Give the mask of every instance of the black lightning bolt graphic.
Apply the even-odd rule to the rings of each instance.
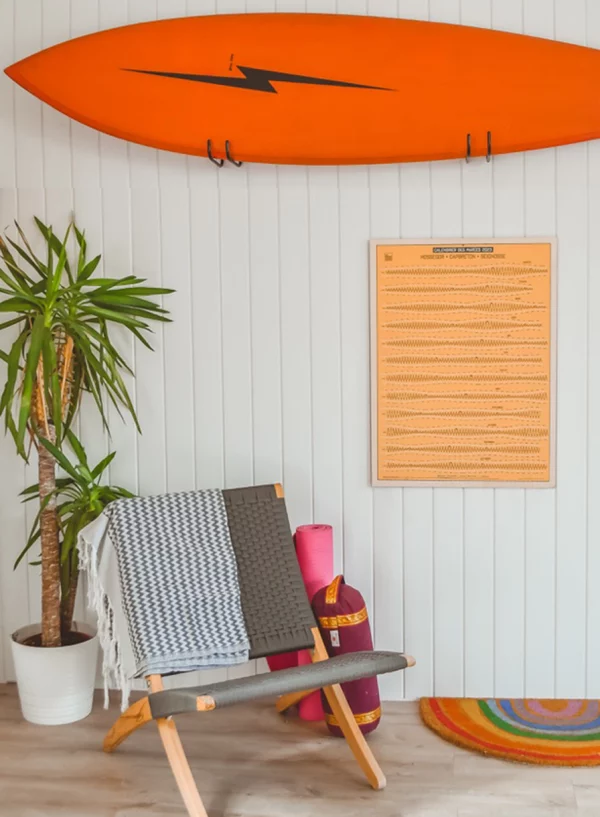
[[[131,72],[231,87],[268,93],[277,93],[277,90],[273,87],[272,82],[280,82],[374,90],[389,91],[393,89],[314,77],[241,66],[236,66],[245,77],[228,77],[136,69],[122,69]]]

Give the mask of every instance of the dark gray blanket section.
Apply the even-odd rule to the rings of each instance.
[[[232,544],[236,557],[243,612],[250,645],[250,658],[259,658],[283,652],[306,649],[315,646],[311,629],[317,626],[311,609],[298,563],[284,499],[277,497],[274,485],[225,490],[223,494]]]

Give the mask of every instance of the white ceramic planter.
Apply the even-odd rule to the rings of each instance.
[[[23,717],[30,722],[43,725],[57,725],[71,723],[86,717],[92,709],[98,650],[98,641],[94,629],[85,624],[74,623],[73,629],[91,636],[88,640],[78,644],[56,648],[44,648],[27,646],[20,642],[41,632],[41,624],[30,625],[15,632],[12,637],[12,649],[19,695]]]

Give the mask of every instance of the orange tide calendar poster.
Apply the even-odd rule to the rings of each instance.
[[[472,485],[553,487],[554,483],[555,363],[555,243],[553,239],[476,240],[458,243],[441,241],[434,243],[374,240],[371,244],[372,378],[372,476],[375,485]]]

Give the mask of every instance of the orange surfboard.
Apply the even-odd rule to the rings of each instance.
[[[290,164],[358,164],[446,159],[501,153],[548,147],[600,137],[600,105],[595,103],[600,82],[600,51],[570,44],[483,29],[414,21],[356,16],[284,13],[210,16],[167,20],[133,25],[80,37],[35,54],[5,69],[15,82],[68,116],[108,134],[161,149],[203,156],[210,150],[215,157],[224,158],[228,141],[230,156],[236,160]]]

